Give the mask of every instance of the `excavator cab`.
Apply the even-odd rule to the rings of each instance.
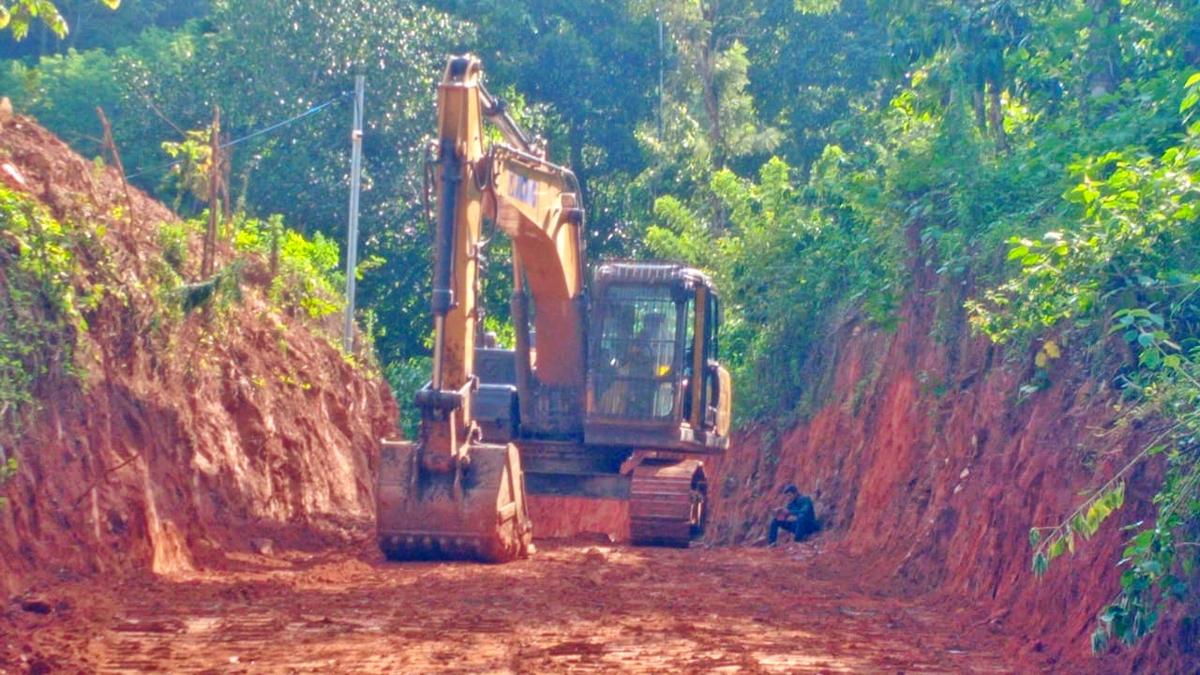
[[[723,452],[728,446],[731,389],[729,373],[718,364],[719,301],[710,278],[698,270],[674,263],[611,262],[598,265],[593,280],[584,429],[585,444],[599,446],[621,446],[698,454]]]

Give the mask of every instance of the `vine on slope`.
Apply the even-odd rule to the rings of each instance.
[[[61,224],[42,206],[25,195],[0,186],[0,487],[16,473],[17,462],[7,449],[20,435],[29,418],[39,407],[37,392],[39,385],[47,380],[73,377],[75,373],[74,358],[77,336],[87,328],[81,309],[94,308],[105,291],[102,286],[90,286],[81,291],[75,285],[79,265],[76,254],[79,248],[95,241],[96,234]],[[0,508],[6,500],[0,496]]]
[[[96,284],[81,290],[76,288],[79,264],[76,251],[99,235],[59,223],[45,208],[25,195],[0,186],[0,440],[18,435],[27,415],[37,407],[36,386],[43,378],[69,376],[74,372],[73,357],[77,336],[88,328],[81,309],[94,308],[105,290]]]

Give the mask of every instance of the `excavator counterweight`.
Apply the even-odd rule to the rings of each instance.
[[[577,181],[569,169],[551,163],[484,87],[479,60],[469,56],[450,57],[438,93],[438,129],[434,186],[436,194],[432,308],[434,332],[431,380],[413,399],[422,416],[416,440],[383,442],[377,491],[378,544],[390,559],[450,558],[502,562],[523,557],[530,551],[533,530],[526,499],[531,496],[629,500],[629,532],[636,544],[684,546],[702,531],[706,485],[701,457],[727,448],[731,395],[729,376],[716,360],[719,305],[711,280],[697,269],[662,262],[611,262],[598,265],[590,280],[586,272],[584,218]],[[478,288],[483,246],[481,228],[487,218],[512,241],[514,349],[479,344]],[[494,122],[504,140],[485,145],[484,118]]]

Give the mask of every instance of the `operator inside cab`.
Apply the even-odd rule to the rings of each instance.
[[[611,381],[600,398],[600,411],[606,415],[643,418],[662,418],[671,414],[674,403],[674,391],[671,381],[675,345],[673,325],[664,312],[634,304],[615,304],[605,320],[604,333],[607,354],[604,362],[611,372]]]

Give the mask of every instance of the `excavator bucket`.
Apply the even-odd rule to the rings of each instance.
[[[422,469],[417,444],[403,441],[383,441],[377,492],[378,543],[387,558],[393,560],[463,559],[500,563],[526,557],[530,548],[532,529],[525,501],[524,478],[516,446],[479,444],[472,446],[469,466],[460,472],[438,473]]]

